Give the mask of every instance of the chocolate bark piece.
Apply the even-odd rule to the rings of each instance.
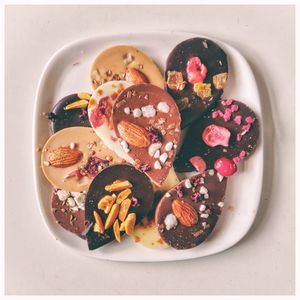
[[[52,211],[53,215],[56,220],[56,223],[63,227],[65,229],[82,237],[85,230],[86,229],[85,224],[85,214],[84,210],[80,209],[76,211],[71,209],[70,205],[67,204],[67,201],[61,201],[55,191],[54,190],[51,196],[51,203]]]
[[[194,175],[189,179],[185,179],[163,196],[158,205],[156,210],[155,219],[161,238],[170,246],[177,249],[187,249],[195,247],[204,241],[213,230],[224,205],[223,201],[227,182],[227,178],[219,178],[216,172],[210,170],[200,174]],[[174,201],[176,201],[184,208],[174,211]],[[191,226],[186,226],[186,220],[196,220]],[[174,222],[167,222],[168,218]],[[192,211],[194,215],[190,215]],[[180,218],[184,218],[183,222]]]
[[[181,127],[184,128],[192,123],[203,115],[208,110],[213,107],[220,98],[224,90],[216,82],[216,76],[214,84],[214,76],[219,74],[228,73],[227,57],[225,52],[214,42],[208,39],[198,37],[183,41],[172,50],[167,59],[165,74],[165,88],[175,100],[180,110],[182,120]],[[186,70],[188,61],[191,57],[196,57],[200,58],[201,62],[206,66],[207,70],[206,76],[203,82],[210,85],[211,91],[211,95],[202,99],[197,94],[194,90],[194,85],[189,82]],[[185,84],[183,89],[178,89],[170,88],[167,83],[168,79],[168,73],[173,71],[182,73]]]
[[[66,106],[77,101],[82,100],[78,96],[78,94],[72,94],[63,98],[58,102],[55,105],[52,110],[48,115],[49,120],[50,118],[50,129],[52,134],[60,130],[65,128],[77,126],[82,127],[91,127],[88,116],[87,108],[77,108],[66,110],[65,109]]]
[[[131,188],[132,192],[129,198],[133,197],[137,199],[137,203],[131,205],[127,214],[136,213],[136,225],[140,222],[145,215],[146,217],[152,206],[154,196],[153,187],[148,177],[144,174],[136,169],[132,166],[127,164],[116,164],[105,169],[97,175],[91,184],[87,194],[85,209],[85,218],[88,224],[92,225],[86,236],[87,236],[87,240],[89,249],[93,250],[102,246],[114,240],[115,236],[113,230],[113,225],[102,233],[94,232],[93,225],[95,224],[94,211],[97,211],[101,218],[104,225],[108,215],[103,212],[103,210],[99,210],[97,206],[100,199],[109,194],[105,189],[105,186],[110,185],[117,180],[123,181],[127,180],[132,184]],[[121,231],[121,235],[125,234]]]
[[[204,116],[189,128],[186,136],[174,163],[175,170],[178,172],[185,172],[194,171],[195,169],[188,159],[194,156],[199,156],[204,159],[208,168],[213,168],[216,160],[222,157],[233,159],[236,164],[253,153],[256,147],[259,136],[259,122],[254,112],[246,105],[239,101],[229,99],[220,101],[216,107]],[[220,145],[213,147],[208,146],[203,140],[202,135],[204,129],[213,124],[228,129],[231,133],[228,147]]]
[[[123,91],[119,96],[114,106],[112,116],[113,124],[117,137],[121,139],[120,143],[128,154],[135,162],[135,166],[147,174],[154,183],[159,186],[164,182],[172,166],[180,136],[180,116],[179,111],[172,97],[165,91],[151,84],[138,84],[130,87]]]

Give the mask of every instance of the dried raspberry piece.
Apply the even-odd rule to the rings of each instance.
[[[195,156],[189,159],[190,162],[198,172],[203,173],[206,169],[206,162],[199,156]]]
[[[76,177],[78,182],[82,177],[83,176],[80,169],[75,169],[77,170],[72,171],[64,177],[64,179],[68,179],[74,177]]]
[[[138,167],[138,171],[139,170],[142,172],[146,172],[151,170],[151,166],[149,164],[145,163],[142,163],[144,164],[140,164]]]
[[[90,120],[94,128],[95,127],[99,127],[104,124],[106,118],[108,118],[109,120],[111,113],[111,109],[108,99],[109,101],[109,97],[108,96],[100,99],[98,105],[91,113]]]
[[[207,70],[206,66],[205,65],[201,63],[201,61],[199,57],[193,57],[189,59],[187,63],[186,72],[188,77],[188,81],[192,84],[203,82],[206,76]]]
[[[135,197],[131,197],[131,206],[134,207],[138,207],[141,205],[138,203],[138,199]]]
[[[204,195],[200,194],[200,192],[195,192],[190,196],[192,197],[190,197],[193,202],[197,202],[203,200],[203,196]]]
[[[202,134],[202,138],[205,144],[206,144],[211,147],[214,147],[220,145],[227,147],[228,147],[231,134],[229,130],[224,127],[219,126],[215,125],[208,125],[204,130]]]
[[[84,119],[88,117],[88,114],[87,109],[82,108],[81,110],[82,112],[79,116],[79,118]]]
[[[100,168],[103,169],[109,166],[109,162],[110,161],[101,159],[95,156],[90,156],[86,164],[83,169],[89,177],[94,177],[98,174],[100,170],[99,170]]]
[[[146,127],[146,131],[148,132],[149,137],[151,141],[151,143],[153,143],[162,142],[163,138],[161,133],[158,129],[151,125],[150,125]]]
[[[176,189],[175,190],[179,198],[183,198],[183,187],[182,186],[178,186],[174,188]]]

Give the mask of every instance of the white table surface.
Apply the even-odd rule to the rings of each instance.
[[[5,286],[7,294],[198,294],[293,294],[295,290],[294,267],[294,205],[294,112],[295,106],[294,81],[294,11],[292,6],[208,6],[154,7],[48,6],[43,7],[33,6],[8,6],[6,10],[5,81],[6,150],[5,245]],[[124,263],[96,260],[79,256],[62,246],[52,238],[43,224],[37,205],[33,187],[31,142],[33,103],[39,77],[48,58],[60,47],[73,40],[104,33],[118,33],[144,30],[170,30],[189,31],[214,37],[233,45],[246,57],[254,71],[261,94],[265,124],[264,132],[266,141],[265,178],[260,211],[254,225],[248,235],[238,244],[224,252],[209,257],[187,261],[162,263]]]

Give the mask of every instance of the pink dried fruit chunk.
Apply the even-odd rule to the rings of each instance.
[[[208,125],[204,130],[202,134],[202,138],[205,144],[206,144],[211,147],[214,147],[220,145],[227,147],[228,147],[231,134],[229,130],[224,127],[219,126],[215,125]]]
[[[207,69],[205,65],[201,63],[201,61],[199,57],[193,57],[189,59],[187,63],[186,71],[188,78],[189,83],[193,84],[201,82],[202,83],[206,77]]]
[[[233,175],[237,170],[237,167],[233,160],[223,157],[218,159],[217,159],[214,164],[214,167],[217,172],[222,176],[228,177]]]
[[[206,169],[206,163],[203,158],[202,158],[199,156],[194,156],[189,159],[190,162],[198,172],[203,173]]]

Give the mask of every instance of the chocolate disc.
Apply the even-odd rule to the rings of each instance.
[[[121,163],[122,159],[117,156],[113,151],[107,148],[94,132],[92,128],[80,127],[70,127],[57,132],[49,138],[45,144],[41,154],[41,166],[44,174],[49,181],[55,188],[59,188],[68,191],[79,192],[87,190],[92,180],[99,172],[103,168],[115,163]],[[69,164],[61,166],[57,166],[54,161],[54,159],[57,161],[64,159],[65,160],[69,160],[72,153],[79,154],[77,161],[73,161]]]
[[[196,175],[183,181],[163,196],[156,209],[155,219],[160,235],[165,242],[176,249],[186,249],[194,247],[203,242],[213,230],[217,222],[224,204],[223,200],[227,181],[226,177],[222,178],[213,170],[209,170],[204,173]]]
[[[52,192],[51,199],[52,211],[57,223],[65,229],[73,233],[80,235],[84,234],[85,228],[85,214],[84,210],[78,208],[76,205],[74,199],[74,205],[72,206],[69,205],[67,199],[65,201],[61,201],[55,191]]]
[[[54,133],[60,130],[65,128],[77,126],[82,127],[91,127],[88,117],[87,110],[86,108],[78,108],[70,109],[66,110],[67,105],[83,99],[78,97],[82,94],[72,94],[67,96],[63,98],[58,102],[56,104],[53,108],[52,112],[47,115],[51,122],[50,125],[51,132]],[[90,97],[92,95],[85,93],[81,93]]]
[[[87,195],[85,209],[85,218],[87,222],[91,227],[87,234],[88,247],[91,250],[98,248],[110,242],[115,239],[114,231],[112,226],[105,230],[103,234],[94,231],[95,218],[94,217],[94,211],[96,211],[100,216],[104,225],[109,214],[105,214],[103,210],[98,209],[98,202],[105,196],[111,194],[104,188],[117,180],[124,181],[128,180],[132,186],[131,188],[131,196],[127,197],[132,201],[127,215],[131,213],[136,213],[136,225],[140,222],[145,215],[146,217],[152,206],[154,195],[153,188],[151,183],[147,176],[130,165],[124,164],[117,164],[109,167],[100,172],[94,179],[89,188]],[[122,230],[121,235],[125,233]],[[117,194],[120,192],[114,192]]]
[[[180,110],[182,120],[181,127],[184,128],[202,116],[207,110],[211,108],[222,95],[224,86],[226,82],[228,70],[227,57],[224,51],[213,41],[203,38],[194,38],[183,41],[172,50],[167,59],[165,74],[166,89],[175,100]],[[189,82],[189,78],[187,72],[187,65],[191,58],[196,58],[200,59],[201,63],[205,66],[207,70],[203,83],[208,84],[205,87],[211,90],[211,92],[200,97],[197,94],[194,90],[194,84]],[[190,80],[194,82],[197,81],[197,76],[189,75],[194,78]],[[199,66],[194,66],[194,71],[198,72]],[[219,74],[221,75],[215,77],[214,76]]]
[[[195,156],[200,156],[206,163],[207,168],[213,168],[216,160],[222,157],[232,159],[237,164],[252,153],[255,149],[259,135],[259,123],[255,114],[250,108],[241,102],[229,99],[223,100],[211,111],[189,128],[186,136],[174,163],[175,170],[178,172],[187,172],[195,170],[194,166],[190,163],[190,159]],[[222,134],[216,132],[211,138],[223,145],[210,146],[203,140],[203,136],[212,126],[210,125],[216,125],[218,130],[226,131],[230,133],[230,137],[228,141],[228,146],[224,146],[224,141],[222,142]]]
[[[140,81],[150,83],[162,88],[164,85],[163,77],[159,69],[153,60],[139,49],[132,46],[124,45],[118,45],[106,49],[98,55],[92,65],[90,76],[91,85],[94,90],[99,86],[107,81],[124,80],[136,83],[142,83],[135,81]]]
[[[151,84],[140,84],[129,87],[120,94],[114,106],[112,118],[115,131],[125,152],[132,158],[139,169],[145,172],[156,185],[160,186],[166,179],[174,160],[176,151],[180,136],[180,115],[177,107],[171,96],[163,90]]]

